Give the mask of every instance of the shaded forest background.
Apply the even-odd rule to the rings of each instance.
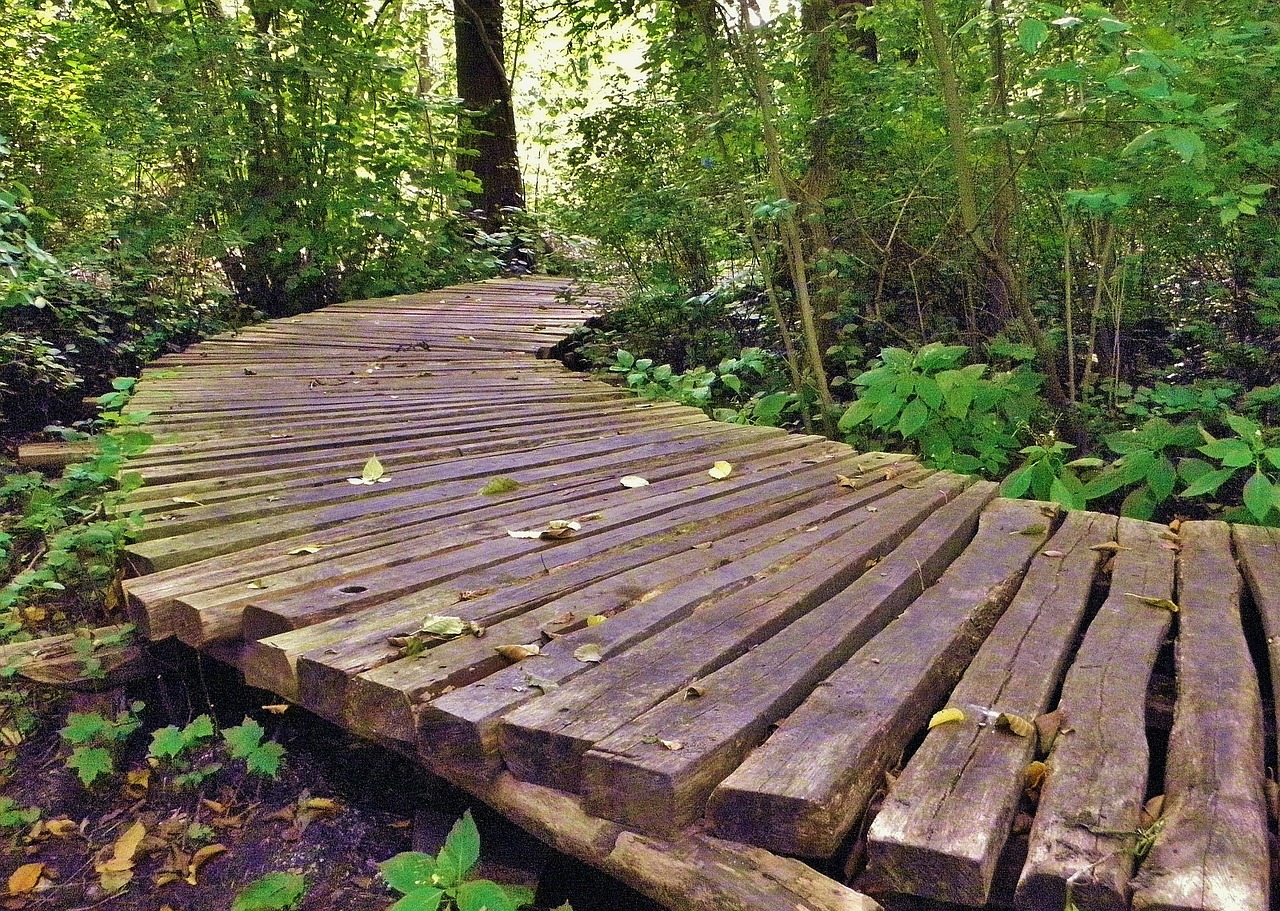
[[[870,448],[909,448],[936,466],[1006,478],[1006,491],[1149,517],[1189,511],[1273,524],[1280,516],[1280,449],[1274,446],[1280,289],[1276,180],[1280,162],[1280,28],[1258,2],[1141,2],[1063,7],[1048,3],[822,0],[766,9],[754,3],[457,0],[451,7],[399,0],[371,3],[298,0],[20,0],[0,12],[0,392],[11,431],[71,422],[85,393],[128,394],[127,376],[158,352],[227,326],[352,298],[401,293],[511,269],[578,270],[628,287],[627,297],[603,326],[580,334],[571,358],[614,371],[639,392],[694,403],[722,419],[803,426]]]

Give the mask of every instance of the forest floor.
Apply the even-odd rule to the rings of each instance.
[[[256,911],[296,907],[329,911],[383,911],[397,898],[378,877],[378,864],[405,850],[437,852],[455,821],[470,808],[481,832],[482,858],[474,876],[536,889],[536,909],[554,908],[568,901],[576,911],[655,911],[658,907],[622,885],[551,850],[408,759],[386,749],[351,736],[305,712],[266,704],[271,695],[243,686],[232,671],[183,647],[151,646],[145,673],[129,683],[94,692],[69,692],[5,681],[33,714],[34,729],[20,744],[8,744],[0,777],[0,880],[0,907],[14,911],[226,911],[244,886],[271,872],[304,876],[307,889],[299,905],[250,905]],[[171,724],[179,728],[207,713],[223,731],[253,717],[266,731],[265,739],[284,748],[277,778],[251,775],[212,741],[176,762],[147,761],[150,734]],[[67,763],[71,747],[59,733],[72,713],[114,718],[121,712],[135,713],[140,725],[116,751],[115,772],[87,789]],[[180,776],[220,760],[222,767],[195,786],[180,786]]]

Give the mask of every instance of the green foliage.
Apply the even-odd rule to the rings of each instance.
[[[522,887],[503,886],[489,880],[467,878],[480,858],[480,837],[471,815],[469,810],[451,829],[439,853],[434,856],[420,852],[403,852],[380,864],[381,875],[390,887],[404,896],[392,906],[391,911],[483,911],[514,911],[533,902],[533,891]]]
[[[292,873],[277,872],[264,875],[238,891],[231,904],[231,911],[289,911],[299,906],[306,890],[305,878],[301,875]]]
[[[254,720],[246,717],[241,725],[224,729],[222,736],[232,758],[243,761],[247,770],[251,773],[267,778],[277,778],[285,752],[284,746],[272,741],[263,742],[266,733],[264,728]]]
[[[174,725],[170,725],[152,732],[152,741],[147,754],[149,758],[175,763],[183,759],[185,755],[213,737],[215,733],[213,724],[209,715],[203,713],[181,729]]]
[[[1079,476],[1079,470],[1099,469],[1105,464],[1101,458],[1089,457],[1066,461],[1065,454],[1076,447],[1061,441],[1050,439],[1019,450],[1026,458],[1024,463],[1004,480],[1001,490],[1003,496],[1016,498],[1026,496],[1057,503],[1068,509],[1084,509],[1088,498],[1085,485]]]
[[[66,767],[75,771],[86,789],[115,772],[115,755],[126,740],[137,730],[141,723],[136,715],[145,705],[136,701],[128,708],[112,719],[97,713],[70,713],[66,726],[60,730],[61,738],[73,748],[65,763]]]
[[[29,826],[35,823],[42,815],[42,809],[34,806],[22,808],[10,797],[0,796],[0,829],[16,828]]]
[[[873,432],[889,432],[917,445],[927,465],[970,473],[997,475],[1006,467],[1017,444],[1017,435],[1025,428],[1040,405],[1037,392],[1044,378],[1024,367],[987,376],[988,364],[959,366],[969,350],[967,346],[932,343],[914,352],[894,347],[883,348],[877,363],[851,381],[859,388],[857,401],[840,417],[839,429],[847,435],[866,422]]]
[[[1262,427],[1248,418],[1228,412],[1221,416],[1236,436],[1219,440],[1201,426],[1200,431],[1205,443],[1197,450],[1220,465],[1217,469],[1200,460],[1189,460],[1182,465],[1181,475],[1188,483],[1181,495],[1188,497],[1216,494],[1224,485],[1251,469],[1251,473],[1243,485],[1242,496],[1244,510],[1235,510],[1229,517],[1235,520],[1271,526],[1280,524],[1280,487],[1276,483],[1280,462],[1280,446],[1270,445]]]
[[[1129,490],[1120,504],[1120,514],[1132,518],[1150,519],[1158,507],[1172,496],[1177,480],[1177,470],[1174,461],[1179,452],[1198,443],[1197,431],[1192,425],[1174,425],[1162,418],[1152,418],[1137,429],[1109,434],[1105,439],[1107,447],[1121,457],[1110,464],[1085,486],[1084,497],[1090,499],[1109,495],[1121,489]]]

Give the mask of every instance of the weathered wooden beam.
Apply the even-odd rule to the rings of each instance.
[[[1174,596],[1175,536],[1160,526],[1121,518],[1108,597],[1088,631],[1064,684],[1058,707],[1063,713],[1065,732],[1057,737],[1051,753],[1029,842],[1028,858],[1017,888],[1018,907],[1030,911],[1062,911],[1072,899],[1082,911],[1123,911],[1128,907],[1129,890],[1148,779],[1148,747],[1145,726],[1145,701],[1151,670],[1170,630],[1173,613],[1139,598],[1171,601]]]
[[[1030,720],[1046,711],[1060,681],[1077,633],[1085,619],[1094,578],[1104,554],[1091,548],[1115,540],[1117,518],[1071,511],[1045,550],[1035,558],[1018,594],[983,645],[947,704],[962,710],[966,718],[934,727],[891,790],[869,831],[869,865],[874,875],[896,890],[937,900],[980,906],[987,902],[996,864],[1008,836],[1023,786],[1023,769],[1035,757],[1035,738],[1020,737],[991,723],[1000,712]]]
[[[1134,881],[1133,908],[1137,911],[1266,911],[1270,906],[1268,813],[1264,790],[1265,775],[1261,701],[1257,676],[1242,627],[1240,608],[1242,582],[1234,563],[1228,525],[1218,522],[1185,522],[1178,531],[1183,542],[1178,568],[1179,631],[1177,643],[1178,695],[1167,754],[1163,822],[1157,839]]]
[[[961,556],[907,610],[824,682],[712,793],[707,812],[713,830],[723,837],[750,842],[783,854],[827,858],[835,852],[909,742],[948,695],[980,645],[1017,592],[1027,565],[1047,539],[1057,507],[1028,501],[999,500],[981,518],[978,531]]]

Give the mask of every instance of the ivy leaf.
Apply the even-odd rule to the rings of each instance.
[[[100,747],[77,747],[66,761],[66,766],[77,771],[78,776],[85,787],[90,787],[100,778],[111,774],[114,770],[114,762],[111,754],[107,749]]]

